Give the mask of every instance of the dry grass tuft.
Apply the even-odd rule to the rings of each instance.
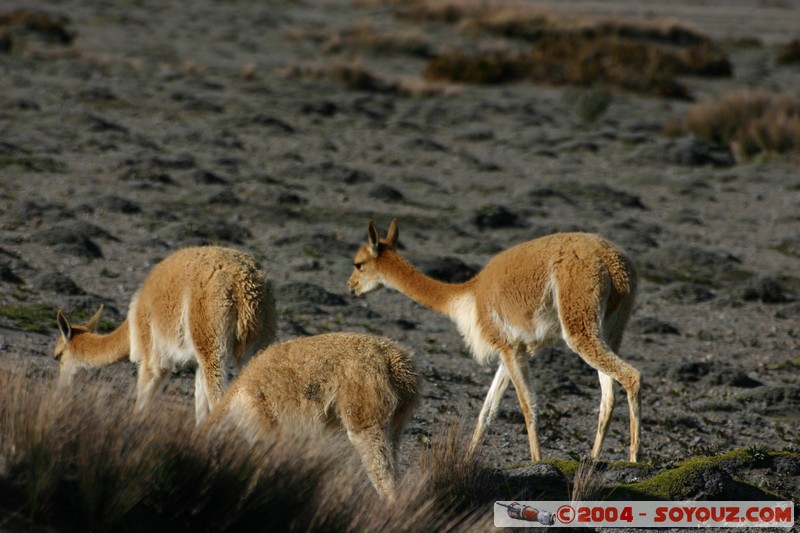
[[[133,390],[129,384],[91,382],[58,390],[53,382],[0,370],[0,528],[14,530],[234,531],[419,531],[422,523],[427,530],[467,529],[486,514],[471,515],[439,504],[444,501],[469,503],[482,488],[479,466],[451,441],[435,446],[423,464],[431,470],[413,470],[406,475],[397,502],[379,501],[352,446],[343,435],[310,434],[285,431],[255,444],[235,432],[219,428],[196,433],[190,402],[170,404],[165,398],[157,410],[142,414],[133,412]]]
[[[692,107],[683,120],[680,130],[718,144],[730,147],[739,161],[746,161],[756,156],[778,153],[800,152],[800,100],[788,94],[776,94],[761,90],[743,90],[726,95],[718,100],[699,103]],[[672,130],[679,129],[673,123]]]
[[[424,74],[426,79],[464,83],[497,84],[520,80],[526,77],[530,68],[530,57],[520,53],[497,51],[482,52],[474,54],[469,54],[460,50],[442,53],[428,61]]]
[[[392,53],[402,54],[420,57],[431,57],[433,53],[433,47],[429,39],[418,29],[409,29],[401,31],[378,31],[370,20],[365,20],[354,25],[341,29],[337,29],[313,27],[291,27],[284,31],[286,36],[295,40],[311,41],[320,44],[325,53],[335,53],[347,50],[368,51],[387,54]]]
[[[419,463],[415,470],[426,473],[428,477],[427,485],[430,496],[441,505],[463,511],[476,509],[497,498],[497,489],[492,482],[490,470],[484,468],[481,458],[477,451],[470,450],[468,433],[460,423],[449,423],[442,432],[433,441],[429,449],[420,454]]]
[[[472,0],[408,0],[395,3],[397,15],[415,20],[457,25],[473,33],[486,32],[512,39],[522,39],[532,43],[530,54],[516,51],[474,53],[455,50],[442,52],[428,62],[425,74],[429,79],[478,83],[502,83],[524,79],[548,84],[587,86],[599,84],[662,97],[689,98],[689,90],[675,78],[680,75],[729,76],[732,72],[731,63],[707,36],[677,21],[637,21],[625,19],[598,19],[574,17],[553,13],[525,3]]]
[[[406,78],[388,79],[370,70],[359,61],[350,62],[335,62],[326,64],[310,63],[299,65],[291,65],[285,68],[283,72],[284,76],[308,79],[325,79],[334,81],[341,84],[350,90],[393,94],[402,96],[419,97],[454,94],[455,90],[446,84]]]
[[[614,37],[680,46],[694,46],[711,44],[711,40],[699,31],[677,20],[662,20],[648,21],[614,18],[597,19],[569,14],[559,14],[525,2],[490,0],[400,0],[394,2],[396,16],[420,21],[456,24],[468,30],[486,31],[499,35],[536,41],[549,35],[567,33],[583,38]]]
[[[777,64],[782,65],[796,64],[800,63],[800,38],[797,38],[781,46],[778,51],[775,59]]]
[[[594,472],[598,463],[594,459],[585,456],[580,459],[573,478],[573,484],[571,492],[571,501],[575,502],[580,501],[589,501],[601,499],[601,494],[603,491],[602,478]]]
[[[470,54],[458,50],[442,53],[429,61],[424,76],[431,80],[479,83],[502,83],[527,79],[535,82],[559,85],[593,86],[599,84],[662,97],[689,99],[689,89],[674,78],[679,74],[720,75],[731,70],[726,58],[703,46],[676,53],[660,47],[616,38],[602,37],[576,39],[574,35],[552,34],[537,41],[529,54],[511,51],[495,51]]]

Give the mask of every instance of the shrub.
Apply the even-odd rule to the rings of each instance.
[[[699,60],[693,65],[681,56],[652,45],[605,37],[576,38],[575,34],[550,34],[536,42],[529,54],[511,51],[482,52],[471,54],[459,50],[444,52],[428,62],[424,75],[429,79],[476,83],[501,83],[523,79],[556,85],[573,85],[585,87],[601,84],[626,90],[664,97],[689,99],[689,89],[674,78],[676,74],[711,69]]]
[[[776,57],[776,64],[783,65],[800,63],[800,38],[797,38],[781,46],[778,51]]]
[[[367,68],[359,61],[352,62],[335,62],[327,64],[314,64],[292,65],[285,68],[283,72],[285,76],[312,79],[326,79],[334,81],[343,85],[350,90],[386,93],[412,97],[419,97],[450,94],[454,90],[444,85],[427,82],[423,80],[402,78],[388,79]]]
[[[492,52],[482,52],[472,55],[462,51],[454,51],[450,53],[444,53],[430,60],[427,64],[424,75],[427,79],[442,80],[465,83],[494,84],[520,80],[525,77],[529,69],[529,58],[521,54],[516,53]]]
[[[797,152],[800,148],[800,100],[788,94],[776,94],[761,90],[743,90],[726,95],[718,100],[699,103],[690,109],[683,121],[683,131],[712,142],[730,147],[739,160],[746,160],[761,154]]]
[[[179,402],[164,395],[157,411],[134,413],[132,382],[76,382],[74,387],[57,389],[53,383],[0,369],[0,522],[5,530],[104,531],[371,531],[468,530],[478,520],[484,522],[474,530],[486,530],[486,510],[481,508],[475,516],[439,504],[444,501],[463,501],[482,481],[476,461],[446,439],[423,463],[429,471],[415,465],[403,480],[399,498],[391,503],[380,500],[369,482],[355,450],[343,435],[285,430],[256,443],[224,427],[197,433],[190,402]],[[482,491],[492,490],[484,482]]]

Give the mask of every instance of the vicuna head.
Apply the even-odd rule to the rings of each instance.
[[[75,370],[79,367],[82,360],[82,351],[81,342],[84,335],[94,332],[103,311],[104,307],[101,303],[97,311],[85,325],[72,325],[63,311],[58,310],[57,315],[57,323],[61,334],[56,343],[53,354],[53,358],[60,363],[61,373],[60,379],[63,381],[70,381]]]
[[[386,285],[381,265],[384,254],[387,250],[394,251],[398,237],[397,222],[395,218],[391,223],[384,239],[380,239],[377,227],[373,221],[369,221],[368,232],[368,242],[359,249],[354,259],[354,270],[348,281],[348,285],[352,294],[359,296],[366,294]]]

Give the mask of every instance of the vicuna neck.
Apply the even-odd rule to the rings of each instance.
[[[118,328],[106,335],[91,333],[84,333],[77,336],[73,339],[73,354],[76,360],[94,366],[102,366],[128,359],[130,350],[129,324],[127,318]]]
[[[453,284],[436,280],[422,273],[397,253],[393,250],[385,250],[380,259],[383,264],[381,269],[384,273],[385,280],[389,286],[404,294],[416,302],[422,305],[444,314],[449,314],[449,304],[453,298],[458,297],[466,291],[470,282],[459,284]]]

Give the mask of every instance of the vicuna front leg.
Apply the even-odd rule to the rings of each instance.
[[[488,429],[495,417],[501,400],[508,386],[510,379],[504,364],[500,362],[494,378],[486,397],[478,418],[473,434],[470,445],[470,452],[474,452],[481,443]]]

